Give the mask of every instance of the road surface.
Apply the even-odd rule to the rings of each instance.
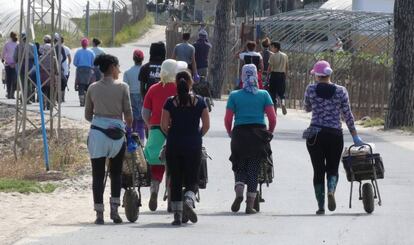
[[[378,180],[383,200],[383,206],[376,205],[374,214],[366,215],[357,196],[357,188],[354,188],[353,209],[348,209],[349,187],[342,165],[340,165],[340,177],[336,193],[337,207],[336,212],[329,212],[324,216],[314,216],[317,206],[312,187],[312,168],[305,144],[300,135],[309,123],[309,116],[303,113],[290,110],[287,116],[279,115],[274,139],[271,144],[274,152],[275,168],[275,182],[268,188],[264,187],[264,197],[266,202],[261,205],[261,213],[249,216],[244,214],[244,202],[240,213],[234,214],[229,210],[234,197],[233,186],[233,176],[228,158],[230,154],[230,141],[224,128],[223,121],[225,109],[225,101],[217,101],[211,116],[211,129],[204,139],[204,144],[214,160],[208,161],[209,175],[209,182],[206,190],[201,190],[201,200],[196,209],[200,222],[176,227],[170,226],[173,216],[166,212],[166,203],[161,201],[157,212],[149,212],[148,205],[149,189],[143,189],[143,205],[137,223],[110,224],[108,205],[105,215],[106,225],[102,226],[93,225],[94,215],[91,198],[81,200],[88,209],[66,214],[74,217],[69,223],[61,219],[56,219],[41,230],[28,235],[15,244],[146,244],[193,244],[202,245],[225,244],[299,244],[322,244],[407,245],[414,244],[414,188],[414,160],[413,136],[402,136],[396,133],[386,133],[375,130],[361,130],[361,136],[365,142],[375,142],[377,151],[383,156],[386,171],[384,180]],[[163,40],[162,29],[156,28],[147,37],[137,43],[120,48],[105,50],[120,57],[121,69],[125,70],[132,62],[132,48],[137,47],[142,48],[148,58],[149,42]],[[64,116],[72,118],[84,123],[82,108],[78,107],[77,97],[73,89],[73,79],[71,82],[68,102],[64,104],[62,112]],[[351,138],[347,132],[345,136],[346,145],[350,145]],[[125,217],[122,209],[121,216]]]

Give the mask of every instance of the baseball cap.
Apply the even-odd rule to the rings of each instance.
[[[136,48],[133,52],[133,56],[139,58],[144,59],[144,54],[141,50],[137,49]]]
[[[311,71],[312,76],[313,75],[320,76],[330,76],[333,72],[333,71],[330,65],[327,61],[323,60],[319,60],[321,61],[316,62]]]

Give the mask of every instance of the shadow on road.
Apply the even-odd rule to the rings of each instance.
[[[356,217],[363,216],[367,216],[370,214],[362,213],[334,213],[330,214],[321,215],[311,214],[277,214],[271,215],[274,217],[331,217]]]

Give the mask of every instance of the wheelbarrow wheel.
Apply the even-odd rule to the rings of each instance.
[[[364,209],[366,212],[370,214],[371,213],[374,211],[374,197],[373,188],[371,184],[369,183],[364,183],[362,187],[362,198]]]
[[[260,198],[261,200],[260,192],[257,192],[257,193],[254,203],[254,209],[258,212],[260,212]]]
[[[123,197],[125,213],[128,220],[129,221],[133,223],[134,222],[138,219],[139,213],[139,199],[138,195],[136,191],[132,189],[129,189],[125,191],[124,198]]]

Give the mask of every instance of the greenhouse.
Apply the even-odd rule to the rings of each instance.
[[[0,0],[0,5],[4,6],[0,12],[0,33],[4,36],[11,31],[18,31],[20,22],[21,1]],[[75,31],[76,25],[70,20],[74,18],[82,18],[85,12],[87,1],[83,0],[73,0],[67,1],[61,0],[62,10],[62,28],[67,31]],[[29,0],[34,3],[34,8],[38,14],[33,15],[32,18],[35,20],[40,18],[40,16],[44,15],[44,22],[50,22],[51,12],[50,6],[52,1],[44,0]],[[105,9],[110,9],[111,7],[112,1],[108,0],[90,0],[90,9],[96,9],[100,8]],[[130,1],[124,0],[116,0],[115,3],[120,9],[130,3]],[[23,0],[23,7],[25,14],[27,7],[27,0]],[[55,0],[55,6],[58,6],[59,1]],[[55,9],[55,14],[57,14],[59,10]]]
[[[304,88],[313,80],[309,73],[312,64],[319,59],[325,59],[331,62],[334,70],[334,81],[347,87],[354,102],[353,109],[358,116],[378,116],[383,114],[387,106],[389,85],[391,81],[391,72],[393,48],[393,14],[329,9],[312,9],[287,12],[270,17],[259,23],[262,35],[270,37],[273,41],[279,41],[282,46],[282,50],[288,53],[290,59],[289,80],[289,95],[292,108],[300,107],[302,102]]]

